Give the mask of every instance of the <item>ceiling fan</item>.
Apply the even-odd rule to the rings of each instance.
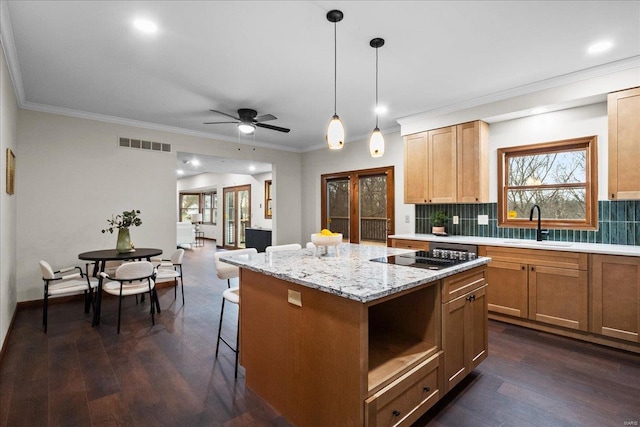
[[[290,129],[267,124],[264,124],[263,122],[277,119],[274,115],[268,114],[257,116],[257,110],[242,108],[238,110],[238,117],[235,117],[229,114],[219,111],[211,109],[210,111],[219,114],[229,117],[236,121],[205,122],[204,124],[215,124],[238,123],[238,129],[245,134],[253,133],[256,127],[274,130],[287,133],[290,132]]]

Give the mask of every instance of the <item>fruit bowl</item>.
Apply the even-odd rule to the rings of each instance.
[[[333,235],[324,235],[317,233],[311,234],[311,242],[316,246],[336,246],[343,242],[342,241],[343,236],[340,232]]]

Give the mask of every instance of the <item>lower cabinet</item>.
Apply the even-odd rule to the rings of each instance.
[[[439,400],[443,395],[440,389],[442,370],[442,351],[440,351],[366,400],[365,405],[365,425],[371,427],[396,426],[409,425],[415,421]]]
[[[591,332],[636,343],[640,343],[640,258],[636,257],[603,255],[591,255],[591,269],[592,315]]]
[[[430,246],[428,241],[424,241],[404,239],[391,239],[390,246],[396,248],[401,248],[419,250],[429,251]]]
[[[582,253],[501,247],[481,247],[478,252],[482,256],[490,256],[492,260],[487,269],[487,279],[489,288],[488,309],[493,313],[530,320],[582,331],[588,331],[588,268],[587,255]]]
[[[461,273],[453,278],[447,278],[443,280],[442,335],[442,347],[444,354],[444,383],[443,387],[445,393],[452,389],[482,361],[488,356],[487,286],[485,278],[485,269],[479,271],[471,270],[465,273]]]

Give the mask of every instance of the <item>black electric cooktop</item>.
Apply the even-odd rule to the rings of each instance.
[[[440,254],[437,258],[431,251],[417,251],[417,252],[371,259],[371,261],[383,263],[435,270],[438,270],[465,263],[470,261],[466,255],[463,259],[459,259],[442,258]]]

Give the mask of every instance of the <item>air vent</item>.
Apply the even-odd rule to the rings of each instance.
[[[145,150],[161,152],[171,152],[171,144],[157,142],[137,139],[126,138],[120,137],[119,139],[118,146],[124,148],[129,148]]]

